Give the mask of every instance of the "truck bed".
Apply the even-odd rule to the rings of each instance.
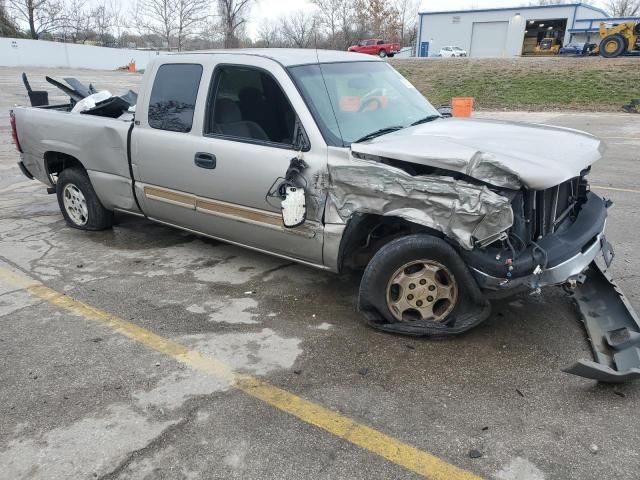
[[[33,176],[48,185],[52,184],[46,165],[47,159],[54,155],[63,154],[73,157],[80,161],[85,168],[100,199],[106,208],[116,208],[137,211],[131,192],[131,182],[127,151],[127,143],[128,131],[132,124],[132,118],[118,119],[89,115],[70,113],[68,104],[45,107],[18,107],[14,109],[19,140],[23,151],[22,158],[24,165]]]

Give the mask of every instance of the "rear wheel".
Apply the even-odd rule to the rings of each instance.
[[[600,42],[600,55],[606,58],[614,58],[619,56],[624,53],[627,47],[625,38],[618,34],[614,34],[606,37]]]
[[[382,49],[378,52],[379,57],[384,58],[388,55],[387,54],[386,50]]]
[[[59,206],[67,224],[71,227],[83,230],[105,230],[113,225],[113,212],[104,208],[97,196],[85,171],[80,168],[68,168],[61,172],[56,183],[56,189]]]

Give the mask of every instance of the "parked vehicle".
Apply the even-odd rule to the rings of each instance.
[[[446,46],[441,48],[439,54],[442,57],[467,57],[467,51],[459,47],[455,46]]]
[[[134,115],[126,111],[118,119],[72,112],[70,106],[18,107],[11,114],[13,138],[21,154],[20,167],[26,176],[40,180],[55,193],[67,225],[84,231],[111,228],[115,212],[126,213],[333,272],[363,270],[358,306],[369,325],[384,331],[417,335],[454,335],[470,329],[489,316],[489,297],[560,284],[575,289],[599,254],[610,264],[612,253],[604,235],[608,203],[590,190],[587,178],[592,164],[601,158],[604,146],[593,135],[565,128],[473,119],[444,118],[415,88],[386,62],[364,55],[327,51],[278,49],[255,49],[157,56],[147,67]],[[602,374],[601,369],[579,364],[582,375]]]
[[[534,55],[558,55],[561,45],[561,44],[558,38],[553,37],[549,37],[541,40],[539,44],[535,47]]]
[[[598,49],[598,53],[602,56],[608,58],[614,58],[623,55],[640,55],[640,24],[633,21],[610,25],[604,22],[600,22],[599,32],[601,39]]]
[[[361,41],[356,45],[349,47],[347,51],[351,52],[362,53],[372,55],[376,55],[382,58],[387,57],[392,57],[402,49],[399,43],[390,43],[380,39],[369,39]]]
[[[564,55],[583,56],[590,55],[593,50],[598,46],[592,43],[569,43],[559,49],[558,54],[560,55]]]

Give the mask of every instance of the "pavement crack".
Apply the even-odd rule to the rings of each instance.
[[[0,318],[4,318],[5,317],[22,311],[31,308],[42,305],[48,303],[48,301],[46,300],[40,300],[34,303],[29,303],[29,304],[22,307],[14,310],[10,310],[9,312],[2,314],[0,314]],[[24,290],[16,290],[12,292],[6,292],[9,293],[15,293]]]
[[[144,457],[154,452],[158,449],[171,437],[176,435],[196,417],[198,406],[189,411],[186,416],[174,424],[169,426],[149,442],[143,447],[131,452],[112,470],[98,477],[97,480],[115,480],[136,460]]]

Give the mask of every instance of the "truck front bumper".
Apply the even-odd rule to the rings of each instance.
[[[640,319],[623,292],[607,273],[594,261],[586,272],[586,281],[577,288],[574,298],[582,317],[592,349],[594,360],[583,359],[564,369],[565,372],[606,383],[619,383],[640,379]]]
[[[487,290],[509,290],[526,286],[533,288],[555,285],[560,285],[573,280],[580,281],[584,273],[599,254],[603,254],[605,262],[609,266],[614,255],[611,245],[607,242],[604,234],[608,203],[593,193],[589,193],[587,199],[572,225],[566,231],[547,235],[536,243],[545,251],[548,263],[541,273],[536,273],[542,260],[540,253],[536,255],[530,250],[522,252],[513,262],[511,271],[505,264],[505,255],[499,256],[483,251],[473,251],[465,254],[467,262],[470,266],[481,288]]]
[[[533,288],[564,284],[573,281],[581,281],[584,273],[592,262],[602,253],[605,262],[609,267],[615,254],[603,232],[596,237],[592,244],[569,259],[557,265],[544,270],[541,275],[532,274],[527,276],[514,279],[497,278],[484,273],[474,268],[472,270],[481,288],[489,290],[504,290],[524,286]]]

